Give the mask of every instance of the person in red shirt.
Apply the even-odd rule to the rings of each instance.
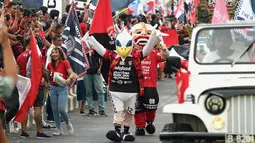
[[[19,66],[20,74],[21,75],[25,77],[26,77],[26,72],[27,74],[26,70],[28,58],[28,56],[30,52],[30,41],[28,37],[26,40],[25,38],[25,45],[24,45],[26,48],[26,50],[19,55],[17,59],[17,65]]]
[[[42,108],[44,104],[44,100],[43,102],[44,96],[44,87],[45,86],[41,85],[38,90],[39,90],[37,97],[37,98],[34,103],[34,119],[36,123],[37,131],[36,138],[41,139],[49,138],[51,137],[43,133],[42,116]],[[17,65],[19,66],[20,74],[21,75],[25,77],[29,77],[29,70],[27,67],[30,55],[30,37],[26,37],[24,46],[26,47],[26,50],[18,56],[17,61]],[[27,134],[27,116],[25,120],[22,124],[21,122],[22,130],[21,137],[24,138],[30,137],[29,136],[29,134]],[[43,82],[43,79],[42,80]]]
[[[71,80],[73,80],[78,77],[77,76],[72,70],[70,65],[68,61],[67,61],[63,52],[59,47],[56,47],[52,50],[51,54],[51,58],[52,58],[51,62],[47,65],[47,69],[49,70],[50,82],[50,88],[51,102],[54,118],[56,125],[57,130],[52,134],[58,136],[63,134],[63,132],[60,121],[60,116],[59,116],[61,113],[61,116],[64,120],[66,124],[68,130],[70,134],[74,134],[74,130],[72,125],[68,117],[68,115],[66,111],[67,100],[68,94],[68,86],[66,86],[71,84]]]
[[[165,61],[169,54],[167,49],[163,42],[161,40],[156,46],[150,53],[148,57],[144,59],[141,63],[144,78],[143,83],[144,91],[144,95],[138,97],[137,102],[136,113],[134,117],[135,121],[136,129],[135,135],[141,136],[145,135],[145,130],[146,128],[147,133],[152,134],[155,132],[155,127],[153,123],[155,119],[158,102],[159,102],[159,98],[157,90],[157,67],[158,63]],[[146,125],[147,122],[147,127]]]
[[[18,27],[19,21],[21,17],[20,18],[21,13],[17,10],[19,10],[18,8],[18,4],[15,2],[11,2],[9,3],[8,3],[7,7],[6,5],[7,14],[10,14],[11,18],[11,26],[15,26],[16,27],[12,29],[11,32],[15,32],[12,30],[14,30]],[[10,32],[10,28],[8,28],[8,32]]]
[[[88,31],[87,27],[88,17],[89,5],[84,5],[84,11],[79,18],[80,26],[81,37],[83,37],[86,33]]]

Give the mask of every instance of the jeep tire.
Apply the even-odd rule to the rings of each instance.
[[[162,132],[185,132],[183,131],[189,132],[193,132],[193,130],[190,124],[180,123],[168,123],[170,124],[166,124],[163,129]],[[172,140],[165,140],[160,142],[163,143],[192,143],[195,141],[191,140],[184,140],[178,139],[174,139]]]

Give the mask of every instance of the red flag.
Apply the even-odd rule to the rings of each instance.
[[[196,8],[197,6],[200,2],[200,0],[193,0],[193,2],[191,8],[190,18],[190,22],[192,25],[195,24],[196,18]]]
[[[180,104],[184,102],[184,94],[186,90],[189,86],[189,82],[190,72],[185,69],[178,69],[176,75],[176,84],[178,99],[178,103]]]
[[[44,29],[40,29],[39,34],[42,39],[42,40],[46,40],[44,31],[42,30]]]
[[[212,20],[212,24],[224,23],[228,21],[229,21],[228,11],[226,6],[226,2],[223,0],[224,1],[220,0],[216,0],[216,6],[215,6]]]
[[[18,79],[16,85],[18,92],[18,93],[12,95],[12,97],[8,102],[10,102],[11,105],[9,105],[9,112],[7,106],[7,113],[9,113],[9,115],[6,115],[6,118],[7,122],[11,121],[14,117],[14,121],[19,122],[23,122],[27,114],[29,107],[29,100],[28,95],[31,94],[31,79],[18,75],[19,78]],[[8,104],[7,101],[6,100],[6,104]],[[16,110],[17,106],[19,108]],[[18,98],[18,102],[16,101],[17,99]],[[16,97],[17,95],[18,97]]]
[[[151,13],[155,14],[155,1],[153,0],[148,0],[150,1],[146,2],[146,4],[148,7],[148,8],[147,12],[151,12]]]
[[[176,10],[174,12],[175,17],[178,18],[183,14],[185,10],[184,9],[184,1],[182,0],[180,0],[176,7]]]
[[[146,3],[146,4],[151,7],[154,7],[155,3],[155,1],[153,0],[151,0]]]
[[[42,58],[41,53],[37,45],[37,42],[35,38],[33,32],[30,37],[31,56],[31,87],[24,101],[16,115],[15,119],[13,119],[17,122],[23,122],[27,114],[29,108],[32,107],[36,99],[38,94],[38,90],[41,82],[42,76]]]
[[[111,4],[110,5],[110,0],[99,0],[97,5],[96,9],[92,22],[89,32],[89,35],[97,33],[108,33],[108,35],[112,35],[114,31],[112,15]]]
[[[159,29],[162,33],[168,34],[168,36],[163,36],[163,40],[165,44],[168,48],[172,46],[173,45],[178,45],[179,43],[178,34],[176,29],[171,29],[169,28],[164,26],[160,26]]]
[[[31,84],[32,82],[31,90],[33,91],[29,98],[30,98],[30,107],[32,107],[37,97],[39,87],[41,83],[42,75],[42,58],[41,53],[38,46],[37,47],[37,42],[35,38],[33,33],[32,33],[30,38],[31,56],[31,62],[32,66],[31,71],[32,75],[31,76]]]
[[[132,14],[134,11],[132,9],[128,8],[128,14]]]

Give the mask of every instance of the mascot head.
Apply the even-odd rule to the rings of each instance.
[[[122,32],[117,35],[116,40],[116,50],[118,55],[123,59],[124,59],[128,56],[129,56],[132,50],[133,46],[132,36],[128,33],[128,31],[124,29]]]
[[[130,31],[133,38],[134,47],[140,49],[142,49],[147,43],[150,37],[151,33],[154,28],[154,27],[149,24],[143,23],[145,22],[141,22],[137,24],[132,27]]]

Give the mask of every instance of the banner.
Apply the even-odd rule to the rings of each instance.
[[[89,65],[86,54],[85,53],[84,48],[81,41],[80,27],[78,17],[75,10],[74,3],[72,3],[68,16],[66,20],[66,24],[64,29],[62,37],[63,39],[63,43],[62,48],[67,57],[73,71],[80,76],[84,75]]]
[[[252,9],[251,2],[250,0],[239,0],[238,3],[238,5],[235,12],[234,20],[255,20],[255,15]]]

